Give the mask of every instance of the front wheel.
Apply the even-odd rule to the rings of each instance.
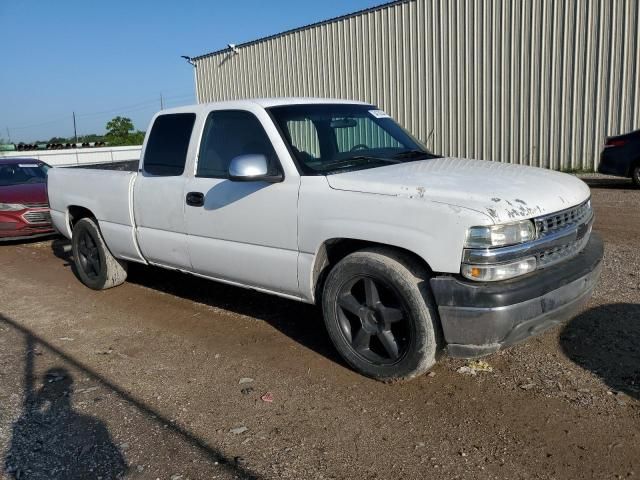
[[[127,278],[127,263],[113,257],[102,237],[100,230],[95,220],[91,218],[82,218],[74,225],[72,237],[72,249],[76,273],[80,280],[88,287],[95,290],[107,289],[122,284]]]
[[[640,187],[640,163],[638,163],[633,167],[632,168],[631,173],[631,177],[633,182],[636,187]]]
[[[437,316],[428,289],[428,272],[401,253],[385,248],[371,248],[348,255],[331,270],[324,286],[322,304],[325,323],[329,334],[337,350],[349,365],[362,374],[383,381],[408,380],[429,370],[435,363],[438,344]]]

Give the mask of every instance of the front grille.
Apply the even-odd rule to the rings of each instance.
[[[590,199],[580,205],[552,214],[537,218],[535,221],[539,236],[543,236],[550,233],[570,227],[574,225],[582,223],[586,220],[591,217],[592,213]]]
[[[543,268],[551,266],[576,255],[585,248],[590,238],[593,215],[590,200],[579,205],[566,210],[535,219],[535,223],[539,233],[539,238],[544,241],[545,237],[550,238],[554,238],[575,230],[575,234],[571,240],[558,245],[557,242],[551,247],[540,250],[537,254],[538,268]]]
[[[42,211],[30,211],[23,214],[23,218],[29,223],[34,224],[51,224],[51,219],[49,211]]]
[[[25,206],[29,208],[49,208],[49,206],[47,202],[43,202],[45,203],[24,203]]]
[[[589,229],[586,235],[579,240],[560,246],[544,250],[537,255],[538,261],[538,268],[544,268],[574,256],[585,248],[590,238],[591,229]]]

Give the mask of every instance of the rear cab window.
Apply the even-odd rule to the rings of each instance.
[[[150,132],[145,151],[143,162],[143,171],[153,176],[181,176],[184,172],[190,140],[196,117],[195,113],[177,113],[175,114],[167,114],[156,117]]]

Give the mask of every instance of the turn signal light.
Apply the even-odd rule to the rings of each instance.
[[[508,263],[487,265],[473,265],[463,264],[461,270],[462,275],[469,279],[477,281],[483,281],[487,282],[505,280],[519,276],[534,271],[538,265],[535,257],[530,257],[524,259]]]

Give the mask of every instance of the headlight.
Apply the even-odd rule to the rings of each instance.
[[[504,246],[516,244],[534,240],[536,236],[536,231],[534,223],[528,220],[506,224],[486,226],[478,226],[469,228],[467,232],[465,247],[470,248],[486,248]]]
[[[0,211],[17,211],[24,210],[27,208],[23,205],[19,204],[4,203],[0,203]]]
[[[537,264],[535,256],[520,260],[502,264],[478,265],[473,265],[463,264],[461,270],[462,275],[469,279],[477,281],[484,281],[488,282],[493,281],[505,280],[531,272],[535,270]]]

